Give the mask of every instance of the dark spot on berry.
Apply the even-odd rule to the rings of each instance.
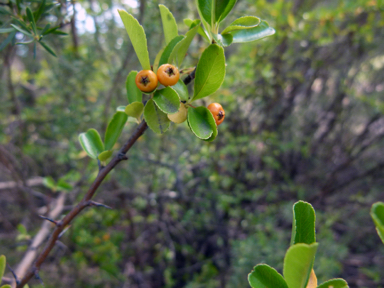
[[[145,86],[147,86],[149,83],[150,82],[148,77],[147,76],[143,76],[142,75],[141,80],[140,82]]]
[[[175,75],[174,71],[172,67],[168,67],[165,71],[168,75],[169,76]]]
[[[218,114],[218,120],[221,120],[224,116],[224,114],[222,110],[220,110]]]

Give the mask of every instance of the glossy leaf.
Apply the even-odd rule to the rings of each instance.
[[[46,177],[44,177],[43,180],[43,185],[48,188],[52,190],[55,190],[56,188],[56,183],[54,179],[50,176]]]
[[[144,110],[144,118],[149,127],[150,128],[156,133],[161,134],[165,132],[169,127],[170,123],[170,121],[165,113],[160,110],[156,105],[152,99],[150,99],[146,104]]]
[[[128,118],[127,114],[123,112],[117,111],[114,115],[112,119],[109,123],[107,129],[105,133],[105,150],[112,150],[120,135]]]
[[[180,35],[171,40],[167,46],[165,48],[160,58],[159,63],[159,67],[164,64],[170,63],[170,57],[177,44],[184,39],[184,36]]]
[[[194,96],[192,101],[200,99],[213,93],[220,88],[224,80],[225,74],[225,62],[224,49],[216,44],[212,44],[203,52],[196,69],[196,75],[194,85]]]
[[[126,106],[125,111],[124,111],[128,116],[136,118],[139,121],[141,115],[142,115],[144,108],[144,106],[142,102],[134,102]]]
[[[202,107],[192,108],[188,108],[188,114],[187,121],[188,119],[188,124],[191,130],[198,138],[206,140],[210,140],[213,136],[217,135],[217,130],[215,122],[213,117],[210,111],[206,107],[200,106]]]
[[[315,225],[316,215],[315,217],[315,212],[311,204],[303,201],[299,201],[294,204],[293,209],[293,219],[292,230],[291,245],[300,243],[311,244],[316,242]]]
[[[134,17],[130,14],[123,10],[117,9],[123,22],[132,44],[143,70],[149,70],[151,69],[148,50],[147,47],[147,41],[144,29]]]
[[[103,162],[104,161],[108,160],[112,155],[113,152],[110,150],[106,150],[99,154],[98,159]]]
[[[288,287],[284,279],[281,274],[280,274],[273,268],[265,264],[260,264],[256,266],[255,266],[253,271],[248,275],[248,281],[252,288],[271,288],[269,287],[278,288],[288,288]]]
[[[180,101],[188,101],[189,99],[188,87],[184,84],[184,82],[180,79],[173,87],[172,85],[172,89],[176,91],[180,99]]]
[[[222,32],[222,34],[232,31],[239,30],[248,29],[253,28],[259,25],[261,22],[260,18],[253,16],[245,16],[237,19],[233,22],[225,29]]]
[[[95,129],[90,129],[85,133],[81,133],[79,136],[79,140],[81,145],[84,150],[91,158],[96,159],[99,154],[104,151],[104,146],[99,134]]]
[[[214,24],[222,21],[229,13],[232,9],[236,2],[236,0],[198,0],[198,7],[202,16],[206,22],[212,26]]]
[[[317,288],[347,288],[349,287],[347,282],[343,279],[339,279],[341,278],[337,279],[332,279],[325,282],[318,286]]]
[[[377,232],[383,243],[384,243],[384,203],[382,202],[377,202],[372,205],[371,212],[371,216],[375,224]]]
[[[196,26],[199,25],[199,27],[197,31],[197,33],[203,37],[203,38],[209,42],[210,42],[209,37],[206,33],[206,31],[200,26],[201,20],[199,19],[194,20],[188,19],[184,19],[184,23],[191,29]]]
[[[159,5],[161,16],[163,28],[165,40],[167,45],[173,39],[178,36],[178,28],[176,22],[176,21],[173,15],[166,6],[162,5]]]
[[[5,271],[6,261],[6,257],[3,255],[1,255],[0,258],[0,283]]]
[[[142,102],[142,94],[141,90],[137,87],[135,80],[136,76],[138,72],[136,71],[131,71],[128,75],[126,81],[126,89],[128,101],[129,104],[135,102]]]
[[[57,56],[50,46],[48,46],[45,42],[41,41],[38,42],[43,46],[45,50],[49,52],[49,53],[55,57],[57,57]]]
[[[296,244],[290,247],[286,253],[284,261],[284,265],[283,274],[287,284],[289,288],[305,288],[309,279],[313,264],[318,244],[319,243],[314,243],[310,245],[299,243],[301,244]]]
[[[169,58],[169,62],[175,61],[177,66],[180,67],[187,53],[189,47],[198,30],[198,28],[202,28],[199,26],[195,26],[190,30],[186,33],[185,38],[178,42],[172,52]]]
[[[212,35],[214,39],[220,46],[225,47],[229,46],[233,41],[233,38],[231,34],[228,33],[223,35],[219,34],[214,34]]]
[[[160,110],[167,114],[172,114],[177,112],[180,107],[180,99],[177,92],[170,87],[165,87],[165,88],[157,90],[154,94],[153,100],[156,104]]]
[[[264,21],[261,21],[259,25],[253,28],[241,29],[231,31],[227,33],[223,33],[223,37],[227,34],[231,34],[233,38],[233,43],[240,43],[249,42],[261,39],[268,36],[275,34],[275,30],[274,29],[270,27],[268,23]]]

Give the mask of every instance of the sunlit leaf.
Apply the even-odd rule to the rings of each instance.
[[[224,36],[228,34],[232,35],[233,39],[233,43],[238,43],[249,42],[261,39],[268,36],[275,34],[275,30],[269,26],[269,24],[265,21],[261,21],[259,25],[253,28],[249,28],[233,30],[229,32],[221,34]]]
[[[173,39],[178,36],[178,28],[176,22],[176,21],[173,15],[166,6],[162,5],[159,5],[161,16],[163,28],[165,40],[167,45]]]
[[[81,145],[84,150],[91,158],[96,159],[100,153],[104,151],[104,146],[100,136],[98,132],[94,129],[90,129],[85,133],[81,133],[79,136],[79,140]]]
[[[154,94],[153,100],[156,104],[160,110],[167,114],[172,114],[177,112],[180,106],[180,99],[176,91],[174,91],[171,87],[167,87],[162,89],[158,89]]]
[[[135,78],[138,72],[136,71],[131,71],[128,75],[126,81],[126,89],[128,101],[129,104],[135,102],[142,102],[142,93],[138,87],[137,86],[135,80]]]
[[[316,242],[315,223],[316,218],[315,216],[315,212],[311,204],[303,201],[299,201],[294,204],[293,209],[293,219],[292,230],[291,245],[300,243],[311,244]]]
[[[260,264],[256,266],[255,266],[253,271],[248,275],[248,281],[252,288],[288,288],[288,287],[284,279],[281,274],[280,274],[273,268],[265,264]]]
[[[377,232],[383,243],[384,243],[384,203],[382,202],[377,202],[372,205],[371,212],[371,216],[375,224]]]
[[[105,145],[105,150],[112,150],[114,145],[117,141],[121,133],[128,118],[128,115],[124,112],[117,111],[109,123],[107,129],[105,133],[105,137],[104,141]]]
[[[180,35],[171,40],[167,46],[165,48],[160,58],[159,63],[159,67],[164,64],[166,64],[170,62],[170,57],[177,44],[184,39],[184,36]]]
[[[209,110],[205,107],[201,106],[196,108],[188,108],[188,124],[191,130],[198,138],[211,141],[216,137],[217,133],[217,128],[213,116]]]
[[[323,283],[316,288],[347,288],[349,287],[347,282],[343,279],[332,279]]]
[[[185,57],[189,47],[198,30],[198,28],[202,28],[199,26],[195,26],[190,30],[186,33],[185,38],[178,42],[172,52],[169,58],[169,62],[175,61],[178,67],[180,67]]]

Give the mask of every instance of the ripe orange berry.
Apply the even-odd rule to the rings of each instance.
[[[157,75],[158,80],[162,85],[167,86],[171,86],[175,85],[178,81],[180,76],[178,69],[174,66],[170,64],[163,64],[158,68]]]
[[[215,120],[217,126],[219,126],[224,120],[225,116],[225,112],[221,105],[218,103],[211,103],[207,108],[209,109],[212,114]]]
[[[153,71],[149,70],[142,70],[137,74],[135,78],[135,82],[138,88],[143,92],[149,93],[155,90],[158,84],[158,80],[156,75]]]

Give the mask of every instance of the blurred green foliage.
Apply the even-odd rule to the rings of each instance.
[[[227,70],[223,87],[208,99],[199,100],[201,105],[219,101],[227,112],[214,143],[203,143],[191,134],[186,124],[172,125],[166,134],[159,136],[148,130],[130,152],[130,159],[116,168],[99,190],[95,199],[116,209],[90,208],[76,219],[53,251],[40,273],[47,287],[247,287],[247,275],[256,263],[266,262],[281,272],[283,258],[290,239],[292,204],[301,198],[312,203],[317,215],[317,240],[320,244],[314,267],[320,283],[333,277],[342,277],[353,287],[382,287],[384,250],[369,215],[371,203],[383,200],[384,133],[383,60],[384,8],[381,0],[291,1],[239,0],[233,11],[224,21],[223,28],[241,15],[256,15],[268,21],[278,33],[264,40],[247,44],[234,44],[226,49]],[[116,108],[126,104],[125,79],[129,72],[140,67],[115,9],[124,8],[134,15],[146,30],[151,64],[163,40],[158,0],[123,1],[78,1],[74,6],[69,3],[64,12],[69,22],[75,14],[76,39],[71,24],[63,28],[70,36],[49,38],[57,59],[38,46],[33,60],[33,44],[7,47],[0,53],[0,182],[26,180],[35,176],[61,178],[74,187],[68,194],[67,205],[72,205],[82,197],[97,173],[96,163],[87,159],[76,136],[92,126],[103,134]],[[21,223],[32,238],[38,230],[42,220],[34,216],[58,194],[40,185],[28,189],[22,186],[0,190],[0,254],[5,254],[10,265],[17,265],[23,254],[15,240],[19,234],[17,227]],[[197,11],[189,1],[159,1],[172,11],[181,30],[188,31],[183,18],[196,19]],[[184,62],[192,68],[206,45],[199,35],[193,43]],[[122,145],[137,124],[128,123],[116,145]],[[7,34],[0,34],[1,43]],[[5,25],[2,13],[0,24]]]

